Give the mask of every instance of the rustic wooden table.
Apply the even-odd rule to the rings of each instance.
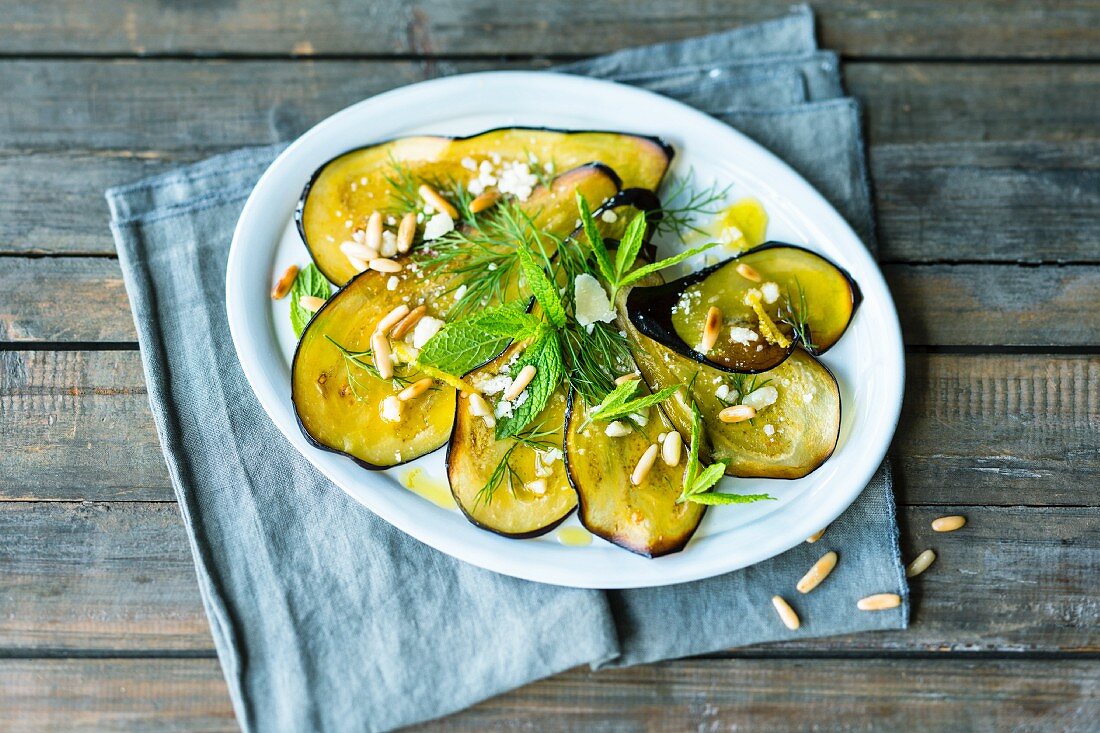
[[[489,701],[425,729],[721,730],[1096,730],[1100,716],[1100,496],[1096,493],[1100,454],[1100,8],[1094,0],[823,2],[816,2],[822,45],[843,52],[848,89],[865,103],[884,269],[897,299],[908,346],[908,387],[903,419],[893,446],[905,554],[935,547],[937,565],[915,583],[912,629],[776,645],[614,672],[572,671]],[[620,47],[704,33],[781,13],[771,2],[668,1],[519,3],[479,0],[249,2],[102,0],[0,1],[0,432],[0,730],[233,730],[235,723],[200,603],[189,553],[148,408],[131,317],[106,219],[102,189],[228,149],[292,138],[317,120],[365,96],[442,73],[545,65]],[[930,519],[955,512],[970,517],[964,532],[934,535]]]

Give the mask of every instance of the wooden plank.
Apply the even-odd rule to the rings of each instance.
[[[932,569],[913,584],[914,614],[910,630],[808,640],[753,649],[753,655],[797,651],[818,654],[848,652],[1032,651],[1075,653],[1100,651],[1100,608],[1088,602],[1100,562],[1100,508],[995,508],[969,507],[911,507],[900,510],[906,559],[931,546],[940,555]],[[0,616],[0,651],[12,657],[31,650],[209,650],[212,644],[202,610],[185,535],[174,504],[124,502],[112,503],[0,502],[0,593],[6,612]],[[966,529],[948,535],[931,532],[929,524],[938,515],[961,512],[970,519]]]
[[[1090,103],[1100,92],[1100,66],[1068,64],[1051,66],[857,63],[844,67],[852,89],[868,106],[867,123],[880,219],[882,257],[887,260],[1096,261],[1095,222],[1100,203],[1100,146],[1094,137],[1095,115]],[[321,118],[365,96],[437,74],[497,67],[518,68],[531,63],[443,62],[429,66],[412,62],[239,62],[25,61],[0,64],[0,82],[8,91],[10,114],[0,118],[0,136],[8,150],[0,150],[0,202],[10,214],[0,224],[0,252],[110,253],[114,249],[104,222],[103,188],[157,172],[225,148],[291,139]],[[91,89],[91,93],[74,97],[72,89]]]
[[[541,730],[580,731],[764,730],[782,732],[824,728],[842,730],[909,730],[917,720],[922,730],[984,732],[1014,731],[1087,730],[1100,712],[1095,662],[1056,660],[1003,661],[999,660],[737,660],[684,660],[621,670],[576,669],[493,698],[451,717],[406,730],[431,731]],[[15,713],[12,733],[61,729],[69,731],[236,731],[225,684],[214,659],[0,660],[0,705]]]
[[[1100,424],[1100,357],[1072,356],[910,354],[908,361],[906,401],[892,452],[896,465],[900,501],[911,504],[1097,505],[1094,480],[1100,466],[1096,425]],[[136,352],[98,351],[0,351],[0,454],[9,457],[0,476],[0,498],[20,500],[172,500],[172,495],[147,402],[139,357]]]
[[[187,3],[159,7],[133,0],[119,2],[70,0],[43,4],[5,0],[0,5],[0,42],[9,52],[124,53],[147,54],[175,53],[360,54],[596,54],[623,47],[688,37],[780,16],[786,6],[763,1],[718,3],[690,0],[596,4],[569,0],[552,3],[507,3],[500,0],[454,3],[443,0],[422,0],[414,5],[387,0],[363,4],[353,0],[219,4]],[[822,45],[854,56],[1049,57],[1095,56],[1098,39],[1096,6],[1083,0],[996,1],[990,0],[966,3],[902,1],[870,4],[853,0],[824,0],[815,3]]]
[[[1100,265],[1032,268],[1007,265],[887,265],[884,269],[898,305],[907,345],[965,345],[1087,346],[1100,343],[1100,322],[1094,316],[1100,308]],[[0,291],[8,293],[7,304],[0,307],[0,342],[123,342],[137,340],[118,262],[114,259],[71,257],[33,258],[10,257],[0,271]]]

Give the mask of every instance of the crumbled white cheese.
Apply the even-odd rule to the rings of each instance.
[[[518,408],[525,403],[528,399],[530,395],[530,391],[526,389],[520,393],[514,401],[514,407]]]
[[[643,411],[630,413],[630,417],[638,426],[643,427],[648,423],[648,408]]]
[[[437,333],[444,325],[443,321],[430,316],[424,316],[419,320],[414,328],[412,335],[412,345],[418,349],[422,348],[427,341]]]
[[[396,275],[392,275],[387,282],[387,289],[390,291],[395,291],[399,283],[399,279]]]
[[[552,465],[557,461],[563,459],[564,455],[562,450],[556,447],[552,447],[547,449],[537,451],[542,456],[544,461],[547,465]]]
[[[762,299],[762,294],[758,288],[750,288],[745,293],[743,299],[743,303],[748,306],[752,306],[755,301]]]
[[[453,296],[455,301],[460,301],[466,293],[468,289],[466,284],[461,284],[455,291]]]
[[[760,289],[765,303],[773,305],[779,297],[779,288],[776,282],[764,282]]]
[[[623,437],[630,434],[631,430],[629,426],[620,421],[615,420],[609,423],[605,429],[605,434],[609,437]]]
[[[397,239],[395,233],[389,230],[384,230],[382,234],[382,240],[380,253],[382,257],[389,258],[397,254]]]
[[[462,167],[472,171],[477,171],[477,162],[473,158],[469,157],[465,157],[460,161],[462,166]]]
[[[380,409],[381,417],[384,421],[392,423],[400,422],[401,418],[401,402],[396,396],[392,395],[387,397],[381,402]]]
[[[765,424],[763,428],[763,432],[768,436],[773,436],[775,432],[775,427],[771,424]]]
[[[724,402],[729,401],[729,395],[731,390],[729,385],[723,383],[718,386],[715,391],[715,397],[719,400]]]
[[[602,285],[591,274],[585,273],[577,276],[574,283],[575,315],[579,324],[587,328],[597,322],[609,323],[613,321],[616,314]]]
[[[396,226],[397,222],[396,218],[392,215],[388,215],[385,220],[386,226]]]
[[[604,222],[609,224],[614,223],[618,220],[617,214],[613,210],[609,209],[601,213],[601,218]]]
[[[528,163],[510,162],[504,164],[499,172],[497,188],[501,194],[514,194],[519,201],[526,201],[530,196],[533,190],[538,184],[538,177],[531,172]]]
[[[490,262],[487,266],[487,270],[490,271],[495,271],[498,267],[497,263],[493,262]]]
[[[511,418],[513,415],[513,403],[503,399],[496,403],[494,411],[496,418]]]
[[[731,328],[730,335],[731,339],[735,342],[746,346],[759,339],[759,335],[751,329],[739,326],[735,326]]]
[[[498,374],[491,376],[477,375],[474,379],[474,385],[482,393],[486,395],[494,395],[502,392],[512,385],[512,378],[506,374]]]
[[[446,212],[441,212],[432,216],[427,222],[424,227],[423,240],[434,240],[454,230],[455,226],[453,219]]]
[[[473,195],[479,195],[488,188],[497,185],[497,179],[493,164],[486,160],[479,164],[476,170],[477,176],[470,181],[467,186],[468,191]]]
[[[754,407],[758,412],[775,403],[778,398],[778,392],[776,388],[769,385],[755,390],[743,398],[742,404]]]

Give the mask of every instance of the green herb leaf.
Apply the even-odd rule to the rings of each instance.
[[[542,326],[542,320],[527,311],[529,300],[515,300],[503,305],[486,309],[474,316],[463,321],[489,334],[508,336],[514,340],[526,338],[536,335]]]
[[[695,503],[707,505],[721,505],[753,503],[758,501],[769,500],[774,500],[775,498],[767,494],[737,494],[713,492],[707,492],[688,496],[687,500]]]
[[[691,403],[692,417],[692,427],[689,445],[688,465],[685,474],[681,499],[685,498],[694,484],[700,467],[699,457],[702,433],[702,416],[693,399]]]
[[[557,287],[547,274],[544,268],[536,262],[528,247],[520,243],[517,247],[518,260],[529,288],[541,306],[549,322],[557,328],[564,328],[566,321],[566,317],[563,303]]]
[[[590,415],[591,418],[607,421],[623,418],[657,404],[672,396],[679,390],[681,385],[676,385],[660,390],[659,392],[628,401],[611,407],[601,407],[594,413]]]
[[[471,318],[447,324],[424,345],[417,358],[418,362],[456,376],[461,376],[499,354],[515,339],[529,338],[539,332],[542,322],[537,317],[525,312],[525,304],[521,301],[515,301],[504,305],[487,309]]]
[[[586,201],[582,194],[578,190],[576,197],[582,226],[596,259],[597,265],[604,280],[609,283],[613,283],[617,279],[615,270],[612,265],[607,248]]]
[[[547,328],[524,350],[522,355],[511,368],[510,373],[515,375],[527,365],[533,365],[537,369],[534,378],[525,390],[527,397],[520,405],[513,404],[512,416],[498,419],[495,434],[498,440],[517,435],[527,427],[544,409],[558,386],[564,378],[565,372],[560,343],[557,332]]]
[[[299,271],[289,293],[290,303],[290,320],[296,336],[300,337],[305,327],[314,314],[299,304],[301,296],[313,296],[327,300],[331,294],[331,285],[314,264],[310,263],[307,267]]]
[[[722,462],[717,462],[708,466],[695,477],[687,493],[689,499],[693,496],[707,491],[711,488],[723,477],[726,468],[726,464]]]
[[[634,395],[640,385],[639,380],[630,380],[615,386],[613,390],[607,394],[605,398],[589,412],[591,417],[597,417],[599,413],[613,410],[629,401]]]
[[[677,264],[689,258],[719,245],[719,242],[712,242],[676,254],[668,258],[638,268],[624,275],[618,284],[619,289],[637,281],[648,275]]]
[[[629,222],[617,249],[615,267],[616,275],[614,282],[617,287],[621,287],[624,283],[623,279],[629,269],[633,264],[639,253],[643,244],[646,227],[646,213],[640,212]]]

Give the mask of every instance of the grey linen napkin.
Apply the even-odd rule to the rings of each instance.
[[[854,612],[854,600],[869,592],[907,592],[901,569],[889,472],[885,467],[821,541],[744,570],[709,580],[663,588],[606,592],[553,587],[510,578],[464,564],[419,543],[388,525],[329,483],[285,441],[258,405],[237,363],[224,312],[224,272],[230,238],[245,198],[263,171],[283,148],[283,144],[232,152],[167,174],[107,191],[112,227],[136,323],[152,410],[192,549],[202,597],[239,724],[247,731],[343,731],[386,730],[450,713],[498,693],[578,665],[627,665],[773,640],[905,627],[909,606],[875,614]],[[662,89],[730,122],[791,162],[833,201],[869,243],[872,220],[856,105],[841,98],[835,57],[815,51],[811,13],[801,8],[779,20],[703,38],[613,54],[565,69]],[[830,580],[808,597],[792,598],[805,623],[795,634],[780,626],[768,602],[775,592],[791,593],[794,581],[828,548],[843,558]]]

